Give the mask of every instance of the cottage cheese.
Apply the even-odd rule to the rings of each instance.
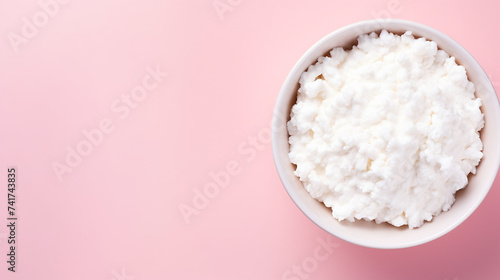
[[[435,42],[414,38],[409,31],[400,36],[382,30],[379,37],[376,33],[359,36],[357,45],[348,51],[334,47],[329,56],[321,57],[302,74],[296,103],[293,107],[288,125],[290,149],[289,158],[296,166],[295,173],[303,183],[310,195],[332,209],[335,219],[352,221],[362,219],[379,223],[386,222],[398,227],[404,225],[414,229],[451,207],[455,199],[455,192],[467,186],[469,173],[475,174],[476,168],[482,157],[482,143],[478,133],[484,125],[484,118],[480,110],[481,100],[474,96],[475,88],[473,83],[468,80],[465,69],[444,51],[438,49]]]

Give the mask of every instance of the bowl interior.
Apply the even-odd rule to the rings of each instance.
[[[448,232],[457,226],[473,212],[485,197],[495,178],[500,162],[500,109],[497,97],[492,85],[484,71],[472,56],[455,41],[438,31],[426,26],[417,23],[401,20],[369,20],[344,27],[326,36],[309,49],[297,63],[291,71],[281,89],[276,105],[273,120],[273,153],[277,169],[283,184],[291,198],[302,211],[315,223],[328,232],[347,241],[360,245],[377,248],[400,248],[418,245],[432,240]],[[289,147],[286,123],[289,119],[291,108],[296,101],[296,94],[299,86],[298,81],[302,72],[306,70],[309,65],[314,64],[319,57],[328,53],[332,48],[340,46],[349,49],[355,44],[358,36],[374,31],[379,33],[382,29],[401,34],[408,30],[412,31],[415,37],[424,37],[437,43],[438,47],[456,58],[457,62],[465,67],[469,78],[476,85],[476,96],[482,99],[483,103],[481,109],[485,117],[485,126],[481,132],[481,138],[484,144],[483,157],[475,175],[469,175],[469,183],[467,187],[456,194],[456,201],[449,211],[442,213],[430,222],[426,222],[421,228],[411,230],[406,227],[397,228],[386,223],[380,224],[365,221],[347,222],[339,222],[331,216],[331,210],[311,197],[294,173],[295,167],[288,159]]]

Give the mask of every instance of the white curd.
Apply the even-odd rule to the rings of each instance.
[[[481,100],[474,96],[474,84],[468,80],[465,69],[444,51],[438,49],[436,43],[420,38],[416,40],[409,31],[400,36],[382,30],[379,37],[376,33],[359,36],[357,45],[347,51],[340,48],[333,49],[329,56],[321,57],[302,74],[296,104],[292,107],[291,119],[288,123],[290,149],[289,158],[296,166],[296,174],[312,197],[331,207],[333,216],[339,220],[363,219],[379,223],[387,222],[395,226],[407,225],[411,228],[416,228],[453,205],[455,193],[467,185],[469,173],[475,173],[475,169],[482,157],[482,143],[478,133],[484,125],[484,118],[480,110]]]

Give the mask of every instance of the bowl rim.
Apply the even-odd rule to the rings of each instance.
[[[320,49],[324,48],[324,44],[333,38],[341,34],[350,30],[362,30],[363,27],[378,25],[377,30],[379,31],[385,29],[390,32],[397,26],[403,27],[403,29],[410,30],[414,29],[427,34],[432,34],[432,38],[426,38],[434,41],[438,37],[441,41],[445,41],[456,51],[450,54],[452,57],[461,52],[468,58],[465,59],[479,71],[478,75],[485,77],[487,82],[484,86],[496,97],[496,110],[494,118],[500,121],[500,102],[493,86],[489,78],[484,70],[473,56],[463,47],[457,42],[447,35],[433,28],[416,22],[399,19],[371,19],[350,24],[337,29],[323,37],[311,46],[300,58],[291,69],[281,87],[274,107],[272,121],[272,150],[275,166],[283,186],[291,199],[304,215],[319,227],[331,234],[339,238],[354,244],[372,248],[385,249],[390,249],[405,248],[420,245],[436,239],[444,235],[457,227],[471,215],[481,203],[491,188],[496,177],[496,174],[491,175],[486,181],[489,186],[483,189],[479,199],[469,209],[466,213],[442,230],[428,236],[409,242],[386,245],[375,244],[368,239],[353,238],[347,234],[328,230],[318,218],[314,217],[305,209],[305,205],[300,196],[291,190],[291,179],[286,171],[286,167],[290,162],[283,162],[280,156],[278,140],[282,135],[278,129],[279,128],[283,129],[281,122],[283,118],[279,111],[283,111],[284,103],[288,100],[291,87],[296,87],[299,81],[292,77],[299,71],[302,72],[300,68],[304,61],[309,60],[311,55],[315,53]],[[496,157],[496,167],[497,173],[500,166],[500,151]],[[496,129],[500,131],[500,122]],[[337,46],[332,46],[328,49],[332,49]],[[284,115],[288,121],[289,116]],[[352,35],[357,38],[360,35]],[[316,57],[313,63],[314,64],[318,57]],[[288,131],[285,132],[288,138]],[[284,130],[286,130],[286,121]],[[360,33],[365,34],[370,32]]]

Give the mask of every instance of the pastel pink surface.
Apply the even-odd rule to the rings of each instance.
[[[500,23],[500,4],[494,1],[224,1],[130,1],[68,1],[16,52],[8,37],[11,32],[20,34],[24,17],[31,19],[41,8],[37,1],[2,1],[0,11],[0,73],[1,113],[0,163],[6,178],[7,166],[18,167],[17,208],[18,221],[16,273],[7,271],[7,226],[0,227],[0,279],[81,279],[126,280],[178,279],[396,279],[500,279],[500,220],[493,215],[499,212],[500,180],[498,176],[487,197],[471,217],[450,233],[428,244],[402,250],[379,250],[360,247],[332,237],[333,251],[322,249],[327,258],[319,260],[316,251],[328,235],[307,219],[288,197],[277,176],[267,135],[274,103],[282,83],[293,65],[314,42],[339,27],[362,20],[388,16],[416,21],[440,30],[462,44],[478,61],[490,76],[498,93],[500,89],[499,53],[495,47],[500,41],[494,34]],[[103,119],[109,119],[115,128],[69,173],[65,173],[60,182],[52,167],[53,162],[65,163],[66,146],[73,148],[86,139],[81,130],[95,130]],[[210,174],[226,170],[228,164],[238,164],[238,174],[229,177],[229,182],[187,223],[179,209],[180,205],[191,205],[196,191],[215,181]],[[124,118],[112,106],[144,80],[149,68],[158,66],[169,74]],[[0,224],[6,224],[7,185],[0,193]],[[225,3],[229,8],[219,17],[214,3]],[[302,274],[292,274],[299,266]]]

